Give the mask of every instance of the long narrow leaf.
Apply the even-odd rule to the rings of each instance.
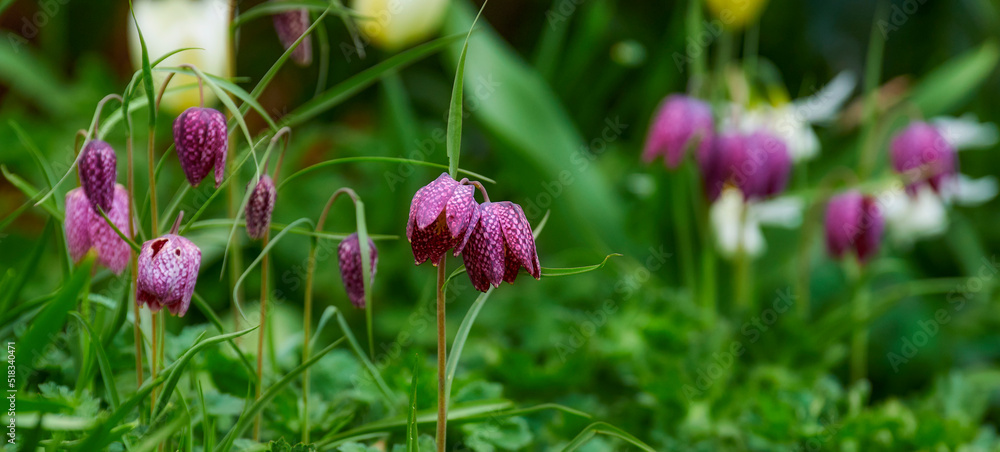
[[[469,40],[477,22],[488,2],[487,0],[483,4],[469,29],[458,60],[449,108],[446,133],[446,151],[449,162],[449,173],[452,178],[456,179],[460,156],[461,146],[463,107],[464,77],[465,66]]]

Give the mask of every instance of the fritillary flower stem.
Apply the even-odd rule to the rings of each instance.
[[[93,134],[94,138],[98,135],[100,120],[100,116],[103,108],[106,103],[111,100],[116,100],[120,103],[123,103],[123,100],[121,96],[117,94],[109,94],[100,100],[97,107],[96,112],[94,123]]]
[[[851,302],[852,321],[854,328],[851,338],[851,358],[850,373],[852,382],[856,382],[866,378],[867,374],[867,360],[868,330],[866,324],[868,313],[868,301],[869,295],[864,283],[864,267],[854,259],[848,263],[853,285],[853,294]]]
[[[198,81],[199,91],[199,106],[204,108],[204,94],[203,81],[201,77],[195,69],[196,69],[193,65],[185,63],[177,66],[181,68],[186,68],[190,69]],[[170,79],[167,79],[163,85],[164,89],[165,88]],[[161,94],[162,97],[162,91]]]
[[[142,356],[142,338],[140,309],[134,298],[137,285],[137,255],[135,251],[130,249],[132,287],[130,298],[134,313],[134,320],[133,324],[137,382],[137,388],[142,386],[144,379],[143,375]],[[129,211],[128,220],[129,231],[134,233],[135,229],[134,224],[135,212],[134,189],[133,155],[131,134],[127,135],[126,142],[127,164],[128,207]]]
[[[471,181],[467,178],[463,178],[459,183],[472,185],[476,187],[480,192],[483,196],[485,202],[490,202],[490,199],[486,190],[484,186],[478,181]]]
[[[697,285],[694,271],[695,267],[694,254],[691,238],[691,230],[689,220],[691,216],[686,200],[687,196],[686,171],[679,171],[672,176],[673,186],[671,190],[672,200],[671,204],[674,212],[674,229],[678,247],[678,251],[681,255],[681,272],[684,286],[692,291],[692,296],[696,291]]]
[[[303,329],[304,333],[303,340],[303,355],[302,362],[307,362],[311,356],[310,344],[311,316],[313,295],[312,291],[316,264],[316,239],[314,238],[311,244],[307,264],[307,272],[305,286]],[[309,392],[309,368],[303,370],[303,390],[302,443],[308,444],[310,435],[309,404],[308,400]],[[337,190],[332,194],[321,213],[314,232],[322,233],[330,208],[341,195],[347,194],[355,204],[359,199],[357,195],[352,189],[344,187]]]
[[[442,256],[437,268],[437,328],[438,382],[437,439],[437,452],[444,452],[446,448],[447,399],[446,388],[446,325],[444,284],[447,278],[446,267],[446,256]]]
[[[746,250],[745,235],[744,231],[747,217],[748,205],[744,202],[741,208],[738,229],[738,245],[736,253],[736,267],[734,273],[735,280],[734,282],[736,307],[752,311],[752,307],[750,304],[749,257]]]

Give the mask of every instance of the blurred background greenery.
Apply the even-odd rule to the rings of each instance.
[[[552,401],[588,412],[633,434],[659,450],[1000,450],[995,424],[1000,420],[1000,327],[992,263],[1000,238],[997,200],[973,208],[949,207],[947,233],[910,244],[888,240],[876,263],[887,269],[872,280],[872,291],[894,301],[871,324],[867,381],[852,383],[848,377],[847,318],[836,317],[853,294],[841,265],[826,256],[819,230],[764,229],[768,252],[754,263],[754,296],[761,307],[794,290],[805,254],[812,315],[806,320],[789,311],[761,329],[753,323],[761,314],[732,307],[731,264],[720,260],[716,318],[701,315],[693,288],[684,286],[675,228],[695,218],[677,218],[670,207],[674,174],[638,159],[652,112],[666,94],[688,90],[690,66],[678,67],[675,56],[688,48],[688,2],[580,0],[490,2],[471,41],[466,71],[466,111],[461,166],[498,181],[488,187],[492,199],[520,202],[533,225],[552,210],[537,247],[543,267],[572,267],[597,263],[609,253],[622,253],[601,271],[565,278],[523,279],[495,291],[472,330],[455,383],[456,401],[504,397],[523,407]],[[72,161],[74,132],[88,126],[95,105],[106,93],[121,92],[135,69],[129,54],[127,3],[118,1],[15,0],[0,15],[0,160],[6,169],[40,188],[47,182],[26,146],[36,146],[59,177]],[[431,168],[371,162],[325,167],[280,189],[273,221],[284,225],[302,217],[316,218],[325,199],[338,187],[351,186],[366,202],[369,232],[398,237],[378,242],[379,258],[374,294],[376,347],[386,352],[380,365],[392,388],[407,392],[413,354],[420,354],[420,408],[434,404],[433,269],[414,266],[404,232],[411,195],[440,172]],[[1000,119],[997,65],[1000,6],[993,0],[930,1],[891,1],[881,77],[880,107],[916,92],[925,116],[973,114],[987,123]],[[294,128],[282,176],[326,159],[355,156],[404,157],[446,164],[444,129],[460,42],[397,71]],[[760,76],[795,98],[811,95],[842,70],[863,77],[877,1],[770,0],[750,29],[758,30]],[[339,18],[328,17],[323,24],[329,39],[327,75],[319,64],[284,67],[259,100],[276,122],[321,92],[398,53],[367,45],[365,59],[352,51],[352,38]],[[64,276],[65,252],[53,237],[37,265],[26,269],[50,215],[31,207],[0,231],[0,269],[33,274],[18,299],[28,300],[54,291]],[[308,238],[292,235],[271,253],[277,310],[271,359],[276,370],[295,366]],[[498,429],[483,422],[453,426],[452,438],[475,450],[547,450],[571,439],[586,423],[570,416],[543,412],[513,419]],[[359,366],[350,353],[337,350],[322,361],[312,376],[321,401],[316,428],[331,432],[380,418],[375,395],[353,391],[349,377]],[[821,143],[820,156],[797,169],[788,193],[806,194],[836,167],[856,167],[860,148],[860,87],[836,122],[815,128]],[[239,31],[235,57],[235,79],[249,91],[283,51],[268,18],[246,22]],[[205,253],[198,288],[218,313],[229,315],[231,285],[221,275],[226,228],[202,229],[189,234]],[[239,413],[246,386],[233,383],[234,359],[217,350],[199,362],[212,381],[210,411],[225,425]],[[970,298],[906,363],[894,365],[892,359],[939,308],[951,306],[948,290],[922,295],[907,282],[937,280]],[[329,304],[344,310],[356,333],[364,330],[364,314],[349,305],[332,258],[319,261],[314,319]],[[267,437],[297,438],[295,396],[288,393],[266,415]],[[441,28],[442,37],[466,32],[479,2],[450,0]],[[977,178],[1000,171],[993,146],[961,154],[961,172]],[[182,351],[207,320],[193,309],[185,318],[167,320],[174,350]],[[462,280],[449,294],[449,332],[454,332],[476,293]],[[158,182],[161,207],[186,182],[173,158]],[[28,199],[7,179],[0,181],[0,213],[6,219]],[[112,358],[122,386],[135,385],[126,333]],[[353,232],[354,212],[339,204],[328,222],[327,231]],[[72,385],[72,367],[53,356],[46,363],[52,383]],[[190,213],[214,191],[208,183],[191,191],[179,206]],[[172,143],[169,114],[157,123],[157,156]],[[119,152],[119,182],[124,182],[124,133],[118,126],[106,138]],[[240,230],[237,235],[245,266],[261,249]],[[146,187],[144,143],[136,151],[136,187]],[[94,287],[118,301],[122,288],[106,277]],[[594,451],[626,446],[601,436],[585,446]],[[258,278],[250,277],[243,290],[249,306],[258,295]],[[212,204],[204,218],[226,218],[225,199]],[[882,140],[877,174],[885,174],[887,140]],[[247,119],[254,133],[268,127],[254,112]],[[705,9],[703,32],[712,33],[714,17]],[[725,357],[735,343],[747,351],[734,359]],[[917,5],[898,22],[891,14]],[[743,33],[733,32],[739,59]],[[260,2],[239,1],[242,12]],[[989,277],[970,279],[985,267]],[[240,188],[252,173],[244,167]]]

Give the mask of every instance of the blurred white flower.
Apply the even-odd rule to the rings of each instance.
[[[387,50],[397,50],[423,41],[439,30],[449,0],[354,0],[352,6],[360,15],[367,16],[367,19],[359,19],[359,28],[372,43]]]
[[[159,67],[174,67],[185,63],[193,65],[206,73],[225,78],[229,78],[231,61],[229,31],[232,9],[230,0],[137,0],[133,4],[136,20],[142,32],[151,63],[164,55],[182,48],[196,48],[176,53],[160,63]],[[199,104],[199,92],[196,79],[191,76],[175,75],[170,83],[173,87],[191,85],[190,89],[172,92],[163,96],[161,108],[175,114]],[[137,69],[141,68],[141,48],[136,29],[136,22],[129,17],[129,43],[133,66]],[[160,89],[166,73],[154,72],[156,90]],[[204,91],[206,105],[214,100],[214,94],[206,87]]]
[[[822,124],[832,121],[854,90],[857,80],[853,73],[845,71],[840,73],[824,87],[811,96],[774,106],[766,104],[743,111],[741,107],[734,107],[733,117],[738,122],[734,125],[747,134],[759,130],[766,130],[780,137],[786,144],[794,162],[812,159],[819,153],[820,145],[818,138],[812,128],[812,124]]]
[[[908,195],[903,188],[894,189],[886,195],[883,205],[891,238],[898,244],[907,246],[918,240],[942,234],[947,230],[948,224],[947,208],[951,205],[976,206],[992,200],[998,193],[998,179],[992,176],[973,179],[960,173],[952,182],[944,186],[941,194],[936,193],[927,185],[921,186],[913,196]],[[995,145],[1000,137],[996,125],[991,123],[980,123],[974,115],[968,114],[959,118],[940,117],[929,120],[956,150],[987,148]]]
[[[730,187],[723,190],[718,199],[710,207],[710,221],[715,237],[718,250],[723,257],[734,258],[742,245],[749,257],[759,257],[767,248],[761,229],[762,225],[776,226],[791,229],[801,225],[803,205],[800,199],[789,197],[780,197],[764,201],[751,201],[745,204],[742,191]],[[742,219],[744,207],[746,210],[745,223]]]

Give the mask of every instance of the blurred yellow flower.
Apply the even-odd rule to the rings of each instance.
[[[725,26],[735,29],[739,29],[758,18],[761,12],[767,4],[767,0],[705,0],[710,10]]]
[[[359,19],[359,28],[369,40],[377,46],[387,50],[397,50],[423,41],[438,31],[448,4],[448,0],[354,0],[352,6],[359,14],[368,17]]]
[[[229,29],[232,10],[230,0],[136,0],[133,5],[136,19],[143,34],[151,63],[166,54],[182,48],[196,48],[174,54],[162,62],[158,67],[174,67],[185,63],[193,65],[206,73],[225,78],[230,76],[230,57]],[[196,79],[191,76],[175,75],[170,83],[173,88],[190,84],[189,88],[164,95],[161,106],[166,112],[177,114],[190,107],[199,105],[199,92]],[[141,68],[141,49],[135,24],[129,16],[129,42],[132,61],[135,68]],[[166,74],[154,72],[156,90],[160,89]],[[216,98],[208,87],[204,89],[206,106]]]

